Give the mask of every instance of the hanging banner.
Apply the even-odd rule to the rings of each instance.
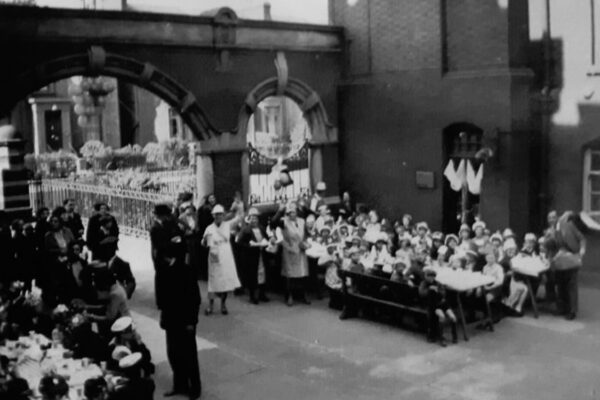
[[[277,164],[277,160],[263,156],[256,148],[249,144],[249,156],[250,164],[249,173],[252,175],[259,174],[263,174],[267,175],[271,173],[273,166]],[[287,166],[289,171],[294,171],[308,168],[309,158],[309,149],[308,142],[305,142],[299,149],[299,150],[289,157],[283,160],[283,163]]]

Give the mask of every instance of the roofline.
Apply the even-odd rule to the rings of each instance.
[[[213,24],[214,18],[210,16],[200,16],[164,13],[142,12],[123,10],[93,10],[28,6],[9,5],[3,4],[0,7],[0,14],[18,17],[22,16],[87,18],[91,19],[100,18],[118,20],[131,20],[161,22],[174,22],[200,24]],[[261,20],[239,19],[238,26],[287,30],[298,30],[303,31],[307,30],[331,33],[343,33],[343,27],[330,25],[274,21]]]

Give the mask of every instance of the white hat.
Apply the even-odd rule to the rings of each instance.
[[[119,318],[112,324],[111,328],[111,332],[116,333],[122,332],[126,330],[128,328],[132,326],[133,322],[132,318],[128,316],[124,316],[124,317]]]
[[[416,226],[417,230],[422,229],[429,230],[428,225],[426,222],[423,221],[418,223],[417,224]]]
[[[533,233],[526,233],[524,239],[526,241],[530,241],[537,242],[537,238],[535,234]]]
[[[459,231],[459,235],[462,231],[466,231],[470,232],[471,230],[471,228],[466,224],[462,224],[460,227]]]
[[[128,347],[121,345],[117,346],[116,346],[112,353],[112,357],[115,361],[119,361],[125,357],[131,355],[131,351]]]
[[[485,222],[481,221],[477,221],[472,225],[472,229],[474,230],[478,228],[485,229],[486,229],[486,225]]]
[[[136,365],[142,358],[142,354],[139,352],[135,352],[124,357],[119,360],[119,367],[122,368],[128,368]]]
[[[224,207],[222,205],[218,204],[214,206],[211,212],[211,214],[223,214],[225,211]]]
[[[383,232],[379,232],[376,238],[376,242],[381,242],[379,241],[387,242],[389,238],[387,234],[388,233]]]
[[[498,232],[497,232],[492,235],[491,234],[490,241],[498,240],[501,244],[503,242],[503,238],[501,234]]]
[[[318,191],[325,191],[326,189],[326,183],[321,181],[316,184],[315,190]]]
[[[251,207],[248,212],[248,216],[258,216],[260,215],[259,211],[255,207]]]
[[[503,250],[513,249],[517,249],[517,245],[515,240],[512,237],[508,237],[504,242],[503,246]]]
[[[510,238],[512,237],[513,239],[515,235],[511,228],[507,228],[503,231],[502,235],[504,239]]]

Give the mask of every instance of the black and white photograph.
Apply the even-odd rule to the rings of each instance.
[[[0,0],[0,399],[13,400],[447,400],[600,400],[600,249],[600,0]]]

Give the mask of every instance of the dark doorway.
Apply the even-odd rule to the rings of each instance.
[[[457,169],[461,159],[470,160],[474,168],[479,168],[481,160],[476,159],[475,155],[482,148],[482,142],[483,130],[473,124],[467,123],[454,123],[443,130],[443,146],[444,162],[442,168],[442,172],[452,158]],[[451,187],[447,179],[443,177],[443,226],[444,232],[451,233],[457,233],[462,222],[463,206],[463,195],[461,191],[454,191]],[[471,194],[467,190],[466,199],[466,223],[470,225],[474,222],[475,218],[479,211],[480,196]]]
[[[63,145],[63,141],[62,138],[63,134],[62,129],[62,112],[59,110],[49,110],[44,113],[46,132],[45,131],[46,139],[46,144],[50,151],[57,151],[61,149]]]

